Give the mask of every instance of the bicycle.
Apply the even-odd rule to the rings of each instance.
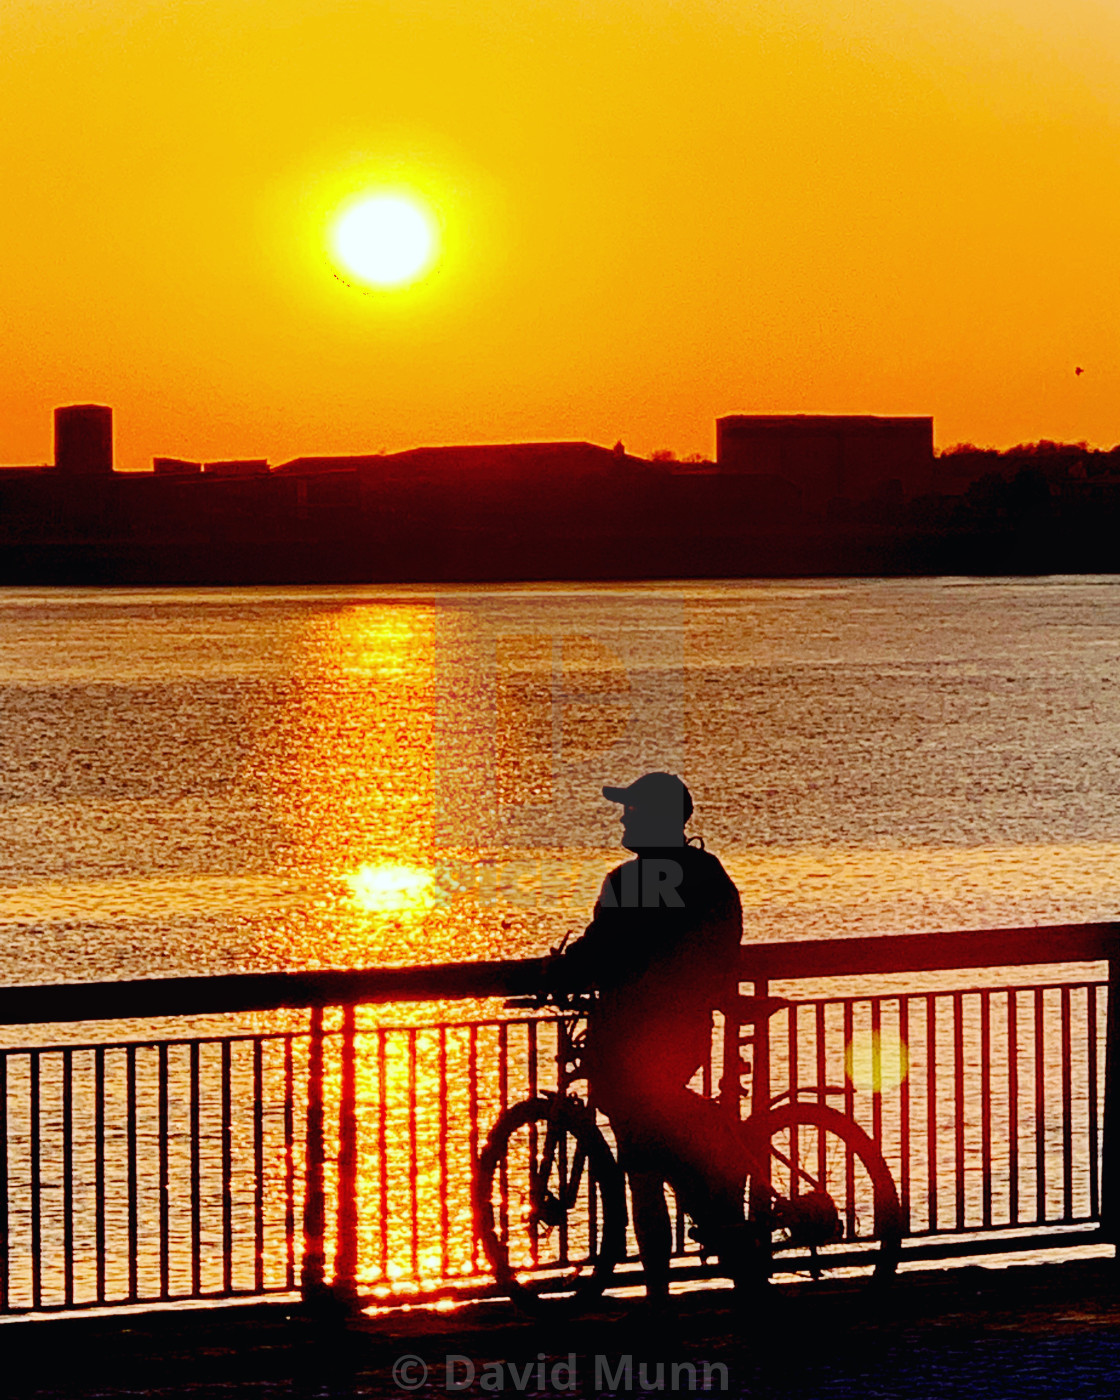
[[[585,1030],[577,1029],[593,1002],[586,993],[572,998],[519,998],[506,1003],[512,1009],[541,1009],[551,1001],[556,1007],[558,1087],[506,1108],[494,1125],[474,1165],[473,1200],[476,1231],[500,1288],[524,1313],[584,1308],[603,1292],[626,1251],[627,1212],[624,1174],[598,1123],[594,1105],[571,1089],[583,1077],[581,1059]],[[824,1096],[847,1091],[827,1086],[811,1086],[775,1096],[735,1123],[745,1165],[743,1234],[750,1240],[752,1276],[762,1284],[778,1266],[794,1267],[815,1282],[838,1269],[862,1268],[869,1283],[881,1285],[895,1273],[901,1249],[902,1215],[890,1169],[874,1141],[854,1119],[823,1102]],[[756,1027],[792,1003],[778,998],[740,997],[725,1011],[738,1029],[727,1041],[735,1047],[722,1085],[732,1084],[735,1105],[750,1071],[738,1047],[754,1038]]]

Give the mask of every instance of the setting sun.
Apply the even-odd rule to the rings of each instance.
[[[416,280],[431,264],[435,251],[435,235],[430,217],[414,199],[396,194],[381,194],[366,197],[350,205],[339,217],[334,226],[332,242],[335,256],[346,272],[365,284],[381,287],[401,286]]]

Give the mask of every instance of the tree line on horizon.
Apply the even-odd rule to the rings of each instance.
[[[1120,444],[1107,448],[1090,447],[1086,439],[1073,443],[1041,439],[1037,441],[1021,443],[1004,449],[980,446],[969,442],[961,442],[940,450],[935,455],[940,458],[975,456],[995,458],[1029,458],[1098,457],[1120,458]]]

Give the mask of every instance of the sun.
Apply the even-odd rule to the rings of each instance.
[[[346,274],[370,286],[387,288],[403,286],[415,281],[430,267],[436,252],[435,228],[431,216],[416,199],[406,195],[383,193],[361,198],[349,205],[339,216],[333,226],[332,246],[335,257]]]

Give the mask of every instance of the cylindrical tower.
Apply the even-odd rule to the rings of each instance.
[[[55,446],[55,466],[60,472],[73,475],[97,475],[112,474],[113,467],[112,408],[104,405],[83,404],[57,407],[54,412]]]

